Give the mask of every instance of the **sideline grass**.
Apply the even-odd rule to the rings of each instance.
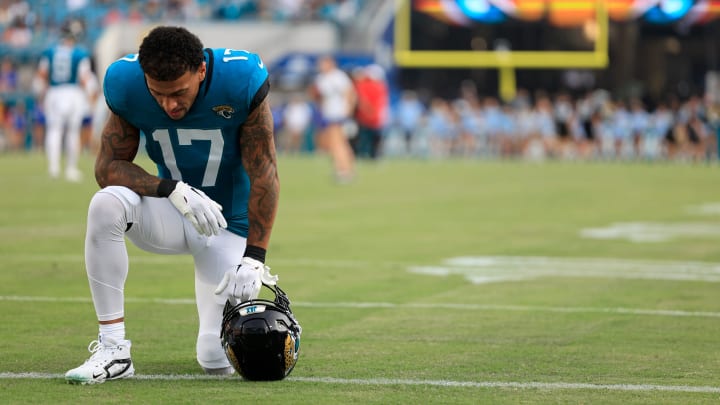
[[[719,394],[664,391],[653,387],[719,387],[720,357],[716,349],[720,326],[715,318],[655,316],[632,313],[513,311],[478,309],[452,310],[438,304],[512,305],[720,312],[717,283],[697,281],[630,280],[612,277],[578,278],[561,276],[473,285],[460,275],[440,277],[410,273],[409,266],[437,266],[448,258],[460,256],[529,256],[639,260],[720,262],[717,236],[689,235],[654,244],[580,238],[581,229],[621,222],[694,223],[720,227],[720,217],[689,214],[688,207],[719,202],[720,173],[715,165],[482,162],[393,160],[360,164],[358,182],[345,187],[332,184],[329,162],[321,157],[280,158],[281,204],[268,261],[293,301],[322,304],[296,306],[295,311],[304,328],[300,360],[292,376],[308,379],[259,384],[234,380],[136,380],[111,382],[94,387],[68,386],[62,379],[0,378],[2,403],[86,403],[100,397],[107,403],[208,403],[232,401],[328,404],[347,403],[613,403],[624,404],[717,403]],[[0,229],[0,296],[63,297],[68,301],[48,302],[1,300],[0,373],[42,373],[57,376],[86,358],[85,346],[96,333],[92,304],[71,298],[90,298],[82,260],[86,205],[97,187],[90,179],[81,184],[49,181],[41,154],[0,156]],[[193,298],[191,259],[150,255],[131,246],[131,269],[125,294],[131,299],[126,306],[128,332],[138,373],[145,375],[202,375],[194,359],[196,318],[194,304],[149,303],[141,300]],[[519,383],[513,387],[358,384],[331,382],[333,378],[362,381],[381,379],[424,381]],[[552,386],[556,384],[629,384],[648,387],[637,391]],[[337,302],[426,304],[430,307],[392,307],[332,306]],[[80,164],[89,178],[92,161],[86,156]]]

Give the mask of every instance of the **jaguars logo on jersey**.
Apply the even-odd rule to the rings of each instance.
[[[222,117],[228,119],[232,118],[232,114],[236,113],[235,112],[234,108],[228,105],[220,105],[212,107],[212,110]]]

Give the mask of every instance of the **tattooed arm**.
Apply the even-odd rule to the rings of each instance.
[[[241,128],[239,140],[243,165],[249,177],[251,186],[248,207],[249,230],[247,244],[267,249],[278,206],[279,194],[279,180],[277,170],[276,154],[273,133],[273,120],[268,101],[266,98],[250,115]]]
[[[139,148],[140,136],[140,131],[116,114],[110,112],[110,116],[102,132],[100,149],[95,164],[95,175],[97,183],[103,188],[112,185],[126,186],[142,196],[157,196],[157,189],[161,179],[149,173],[133,162]]]

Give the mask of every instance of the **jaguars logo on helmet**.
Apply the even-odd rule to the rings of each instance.
[[[284,291],[277,286],[262,284],[275,294],[275,300],[256,299],[243,302],[234,306],[228,301],[224,307],[221,335],[221,340],[228,359],[239,374],[247,380],[282,380],[292,371],[296,364],[299,355],[301,328],[290,308],[290,302]]]

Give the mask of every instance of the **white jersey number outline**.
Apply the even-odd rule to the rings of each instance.
[[[226,48],[223,54],[223,62],[226,62],[234,60],[243,60],[248,61],[250,57],[246,56],[238,56],[234,53],[239,53],[248,55],[252,54],[249,51],[245,50]],[[260,69],[264,68],[264,64],[258,55],[258,60],[257,65]]]
[[[224,144],[224,140],[220,129],[201,130],[202,129],[177,129],[178,143],[181,146],[191,146],[193,141],[210,141],[210,148],[206,166],[203,177],[202,187],[208,187],[215,186],[222,156]],[[177,180],[182,180],[182,175],[178,167],[175,155],[170,138],[170,134],[168,129],[159,129],[152,132],[152,138],[160,144],[164,162],[166,166],[170,171],[172,179]]]
[[[228,48],[224,50],[223,57],[223,62],[226,62],[234,60],[248,60],[248,56],[229,56],[234,54],[235,53],[240,53],[249,54],[249,52],[245,50],[237,50]]]

